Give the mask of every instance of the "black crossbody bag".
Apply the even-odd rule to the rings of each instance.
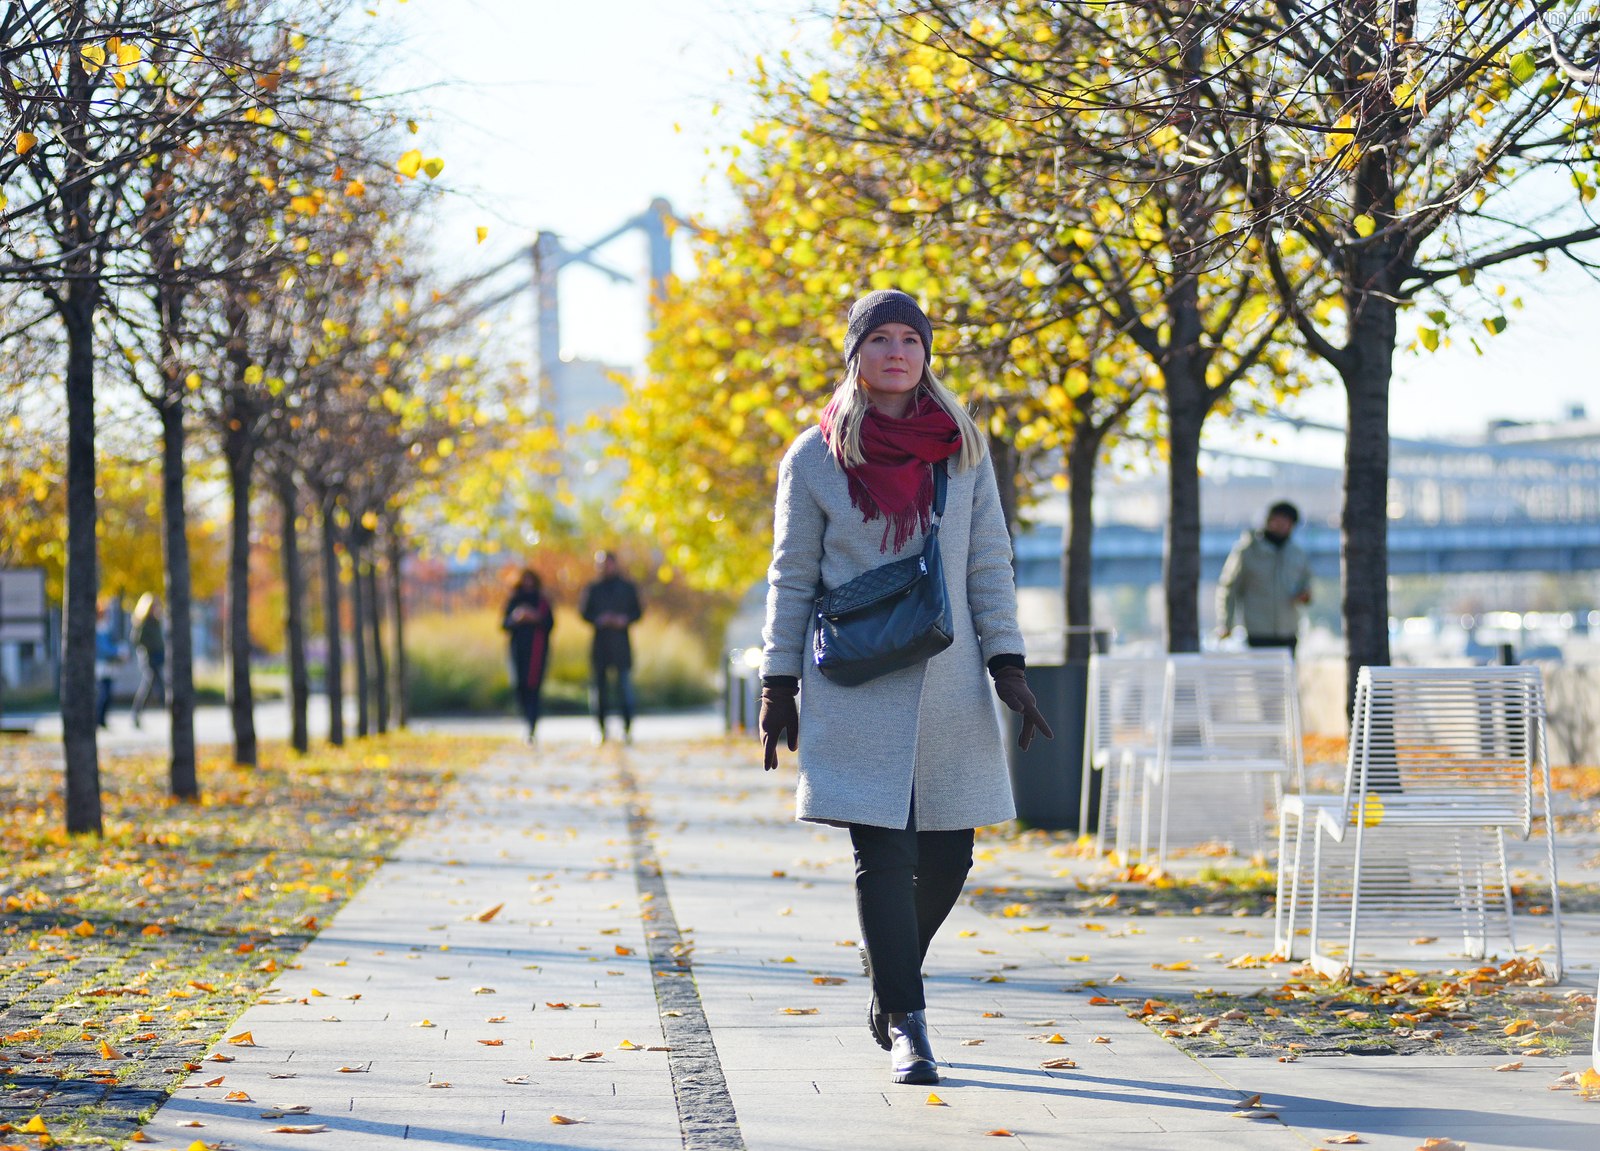
[[[934,495],[931,524],[920,553],[874,568],[830,591],[823,588],[815,600],[814,661],[820,672],[832,682],[851,687],[925,660],[948,648],[953,641],[953,628],[938,539],[947,486],[947,461],[934,468]]]

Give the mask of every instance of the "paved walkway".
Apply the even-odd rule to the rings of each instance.
[[[1129,994],[1177,977],[1150,970],[1179,956],[1270,949],[1270,923],[1221,917],[1139,918],[1137,933],[1015,922],[958,906],[929,959],[930,1021],[947,1081],[933,1089],[893,1085],[863,1023],[867,987],[859,971],[847,841],[841,832],[791,822],[792,771],[762,774],[754,746],[640,741],[639,746],[510,751],[462,777],[449,806],[419,830],[230,1031],[255,1042],[216,1046],[232,1062],[206,1062],[145,1130],[158,1146],[327,1149],[430,1148],[759,1149],[1032,1147],[1302,1150],[1352,1132],[1377,1151],[1410,1151],[1428,1138],[1455,1138],[1470,1147],[1590,1151],[1600,1144],[1600,1110],[1546,1085],[1587,1058],[1534,1061],[1532,1071],[1495,1074],[1492,1058],[1193,1059],[1117,1009],[1091,1005],[1080,980],[1126,974]],[[985,840],[973,883],[1046,882],[1063,864],[1040,846]],[[1571,960],[1600,956],[1596,917],[1572,922]],[[1236,1119],[1236,1105],[1256,1093],[1278,1119]],[[1594,967],[1572,962],[1572,986],[1594,988]],[[1053,1056],[1074,1059],[1076,1069],[1041,1068]],[[1222,979],[1265,980],[1210,964]]]

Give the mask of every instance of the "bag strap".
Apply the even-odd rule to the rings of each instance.
[[[948,471],[948,460],[943,460],[934,466],[934,491],[930,531],[935,530],[941,520],[945,508]]]

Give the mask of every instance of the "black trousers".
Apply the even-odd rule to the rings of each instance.
[[[1295,653],[1297,646],[1297,637],[1247,636],[1247,648],[1288,648],[1292,657]]]
[[[541,715],[542,693],[542,679],[527,683],[519,683],[516,690],[518,702],[528,727],[529,735],[533,734]]]
[[[614,663],[593,663],[591,667],[591,707],[603,733],[608,715],[610,715],[608,682],[615,678],[617,700],[623,721],[625,731],[631,729],[635,708],[635,698],[631,675],[631,668]]]
[[[958,899],[972,864],[974,830],[920,831],[913,826],[902,830],[855,824],[849,827],[855,854],[857,908],[872,988],[882,1013],[914,1012],[925,1007],[921,968],[931,941]]]

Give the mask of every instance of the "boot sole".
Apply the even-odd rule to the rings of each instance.
[[[907,1068],[893,1072],[893,1079],[896,1083],[912,1085],[937,1085],[941,1080],[935,1064],[919,1062]]]

